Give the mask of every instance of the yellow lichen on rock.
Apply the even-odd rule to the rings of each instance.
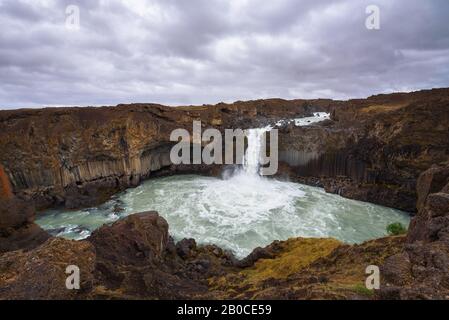
[[[281,243],[282,249],[281,253],[276,255],[275,259],[261,259],[255,263],[254,267],[243,270],[241,273],[245,278],[245,282],[259,282],[271,278],[280,279],[285,278],[294,273],[307,266],[318,259],[326,256],[341,244],[341,242],[335,239],[328,238],[324,239],[312,238],[294,238]]]

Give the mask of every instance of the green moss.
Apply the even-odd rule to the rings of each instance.
[[[391,224],[389,224],[386,229],[389,235],[401,235],[406,233],[407,231],[407,230],[401,223],[397,222]]]
[[[353,291],[354,291],[358,294],[363,296],[372,297],[374,294],[374,290],[367,289],[364,285],[358,284],[353,287]]]

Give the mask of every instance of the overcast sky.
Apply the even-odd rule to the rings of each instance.
[[[408,91],[436,87],[449,87],[449,0],[334,0],[330,1],[304,0],[100,0],[0,0],[0,109],[55,105],[114,105],[119,103],[152,102],[173,105],[213,103],[273,97],[291,98],[331,98],[344,99],[394,91]],[[365,27],[366,7],[372,3],[380,8],[380,30],[370,30]],[[66,27],[66,19],[74,16],[66,13],[67,5],[78,5],[80,12],[80,30]]]

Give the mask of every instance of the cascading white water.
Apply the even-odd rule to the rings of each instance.
[[[260,159],[262,150],[262,140],[265,132],[269,131],[268,126],[267,128],[247,129],[245,132],[247,138],[248,144],[247,148],[245,151],[243,162],[243,168],[245,173],[249,175],[257,176],[259,175]]]

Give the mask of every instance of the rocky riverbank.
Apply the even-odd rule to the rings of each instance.
[[[194,239],[185,239],[175,244],[170,236],[167,222],[155,212],[146,212],[132,215],[109,226],[103,226],[84,241],[74,241],[57,238],[40,239],[32,246],[26,245],[23,249],[6,252],[0,255],[0,299],[231,299],[446,299],[449,294],[449,165],[432,168],[421,174],[418,185],[418,193],[421,203],[419,212],[413,221],[407,237],[402,236],[390,237],[369,241],[359,245],[347,245],[333,239],[309,239],[297,238],[284,241],[276,241],[264,248],[256,248],[246,259],[238,260],[231,254],[214,245],[198,246]],[[376,265],[381,267],[381,290],[368,291],[364,286],[366,277],[365,268],[369,265]],[[65,286],[65,268],[69,265],[77,265],[81,271],[81,290],[67,290]]]

